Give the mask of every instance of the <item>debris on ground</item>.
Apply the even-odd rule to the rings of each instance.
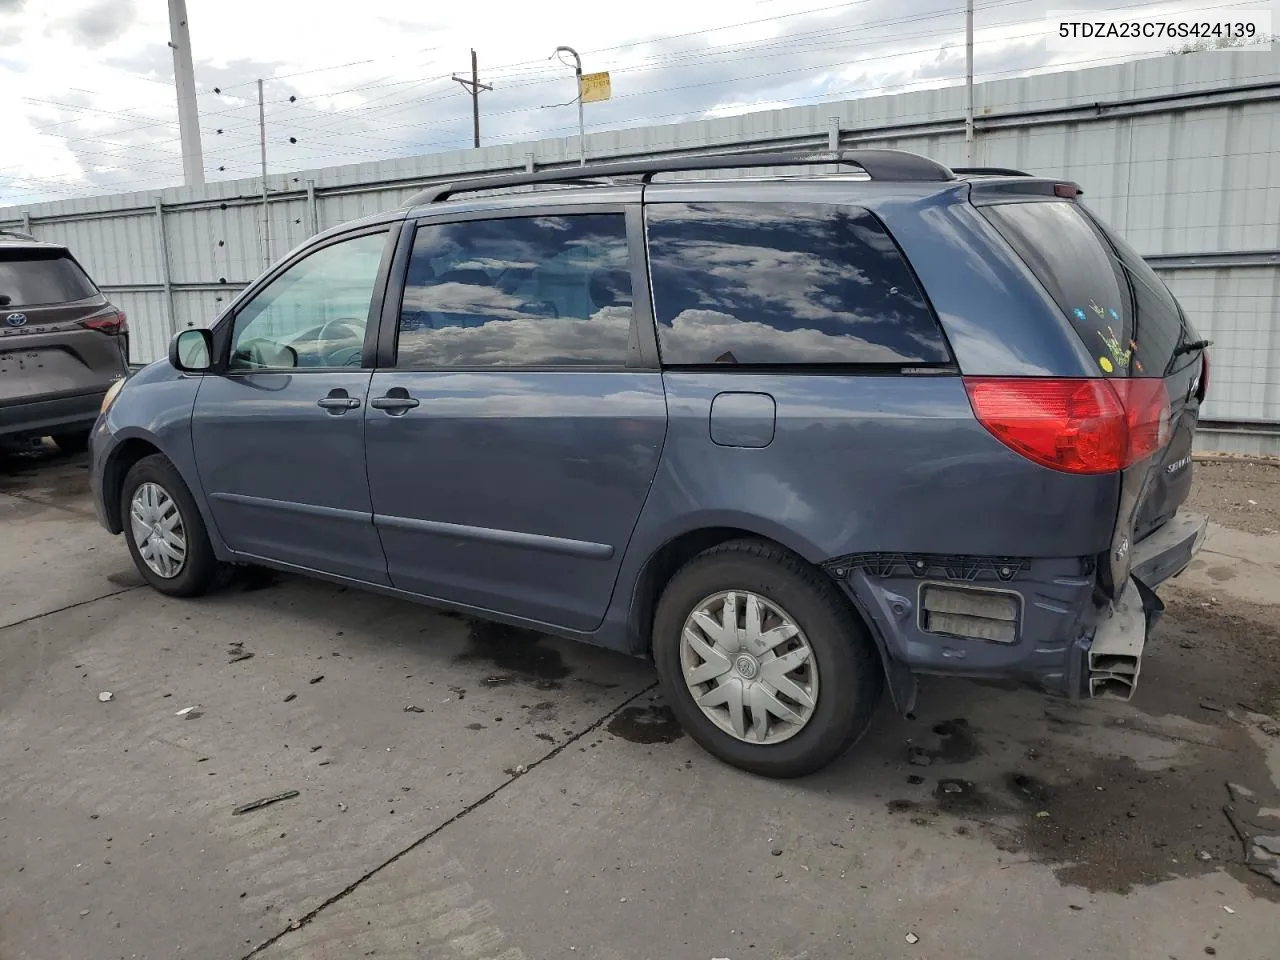
[[[1224,813],[1243,846],[1245,866],[1256,873],[1280,885],[1280,816],[1275,816],[1271,810],[1263,810],[1253,790],[1236,783],[1228,783],[1227,787],[1233,801],[1223,806]]]
[[[114,696],[112,692],[108,691],[99,692],[98,698],[99,702],[108,702],[112,700]]]
[[[1226,707],[1210,699],[1202,699],[1199,703],[1200,708],[1207,711],[1220,713],[1225,712]]]
[[[187,719],[195,719],[203,716],[203,712],[198,709],[198,705],[193,705],[184,708],[176,712],[175,716]]]
[[[238,806],[232,810],[232,815],[241,815],[267,806],[279,802],[300,796],[300,790],[290,790],[278,794],[266,797]]]
[[[311,685],[317,684],[325,679],[324,675],[319,675],[314,677],[308,681]]]
[[[906,934],[905,938],[906,942],[910,944],[914,944],[918,943],[920,939],[914,932]]]
[[[228,651],[233,654],[228,661],[228,663],[232,664],[253,658],[256,655],[250,651]]]
[[[287,703],[292,701],[296,698],[297,694],[292,692],[283,697],[283,702]]]
[[[771,855],[776,857],[782,855],[783,850],[780,846],[775,846],[770,850]]]
[[[411,705],[406,705],[403,709],[404,712],[413,713],[423,713],[424,709],[417,705],[409,704]]]
[[[912,747],[909,752],[908,761],[911,765],[920,766],[930,766],[932,762],[930,755],[921,747]]]

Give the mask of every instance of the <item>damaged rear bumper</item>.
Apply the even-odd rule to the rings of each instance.
[[[1208,519],[1205,515],[1188,514],[1174,516],[1146,537],[1134,545],[1130,571],[1131,575],[1153,590],[1166,580],[1182,572],[1202,546],[1208,531]]]
[[[1130,577],[1122,593],[1103,614],[1085,654],[1086,660],[1087,695],[1096,698],[1130,699],[1136,689],[1147,638],[1164,607],[1154,591],[1161,583],[1182,572],[1201,548],[1207,534],[1207,518],[1201,515],[1185,515],[1172,518],[1134,547]]]

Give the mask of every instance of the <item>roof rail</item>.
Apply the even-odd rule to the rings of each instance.
[[[1014,176],[1029,177],[1034,176],[1024,171],[1010,168],[996,167],[952,167],[952,171],[958,175]]]
[[[415,207],[443,201],[458,193],[489,190],[540,184],[573,184],[623,176],[639,178],[641,183],[649,184],[656,175],[672,172],[835,164],[858,167],[874,180],[943,182],[955,179],[954,173],[945,166],[921,155],[903,151],[882,149],[854,149],[812,153],[722,153],[690,157],[617,161],[561,169],[460,180],[429,187],[411,196],[402,207]]]
[[[35,242],[34,236],[20,231],[0,228],[0,236],[9,237],[13,237],[22,240]]]

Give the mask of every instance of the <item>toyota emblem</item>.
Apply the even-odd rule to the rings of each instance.
[[[27,323],[28,319],[26,315],[22,313],[10,313],[5,319],[6,324],[11,327],[22,327]]]

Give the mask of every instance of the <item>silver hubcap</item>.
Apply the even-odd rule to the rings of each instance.
[[[729,591],[715,594],[700,602],[684,623],[680,651],[684,680],[703,713],[726,733],[748,743],[779,743],[797,734],[812,717],[818,694],[818,670],[804,632],[782,608],[753,592]]]
[[[135,490],[130,506],[131,528],[138,552],[146,566],[158,576],[168,579],[178,576],[185,564],[186,552],[185,529],[176,502],[160,485],[146,481]]]

